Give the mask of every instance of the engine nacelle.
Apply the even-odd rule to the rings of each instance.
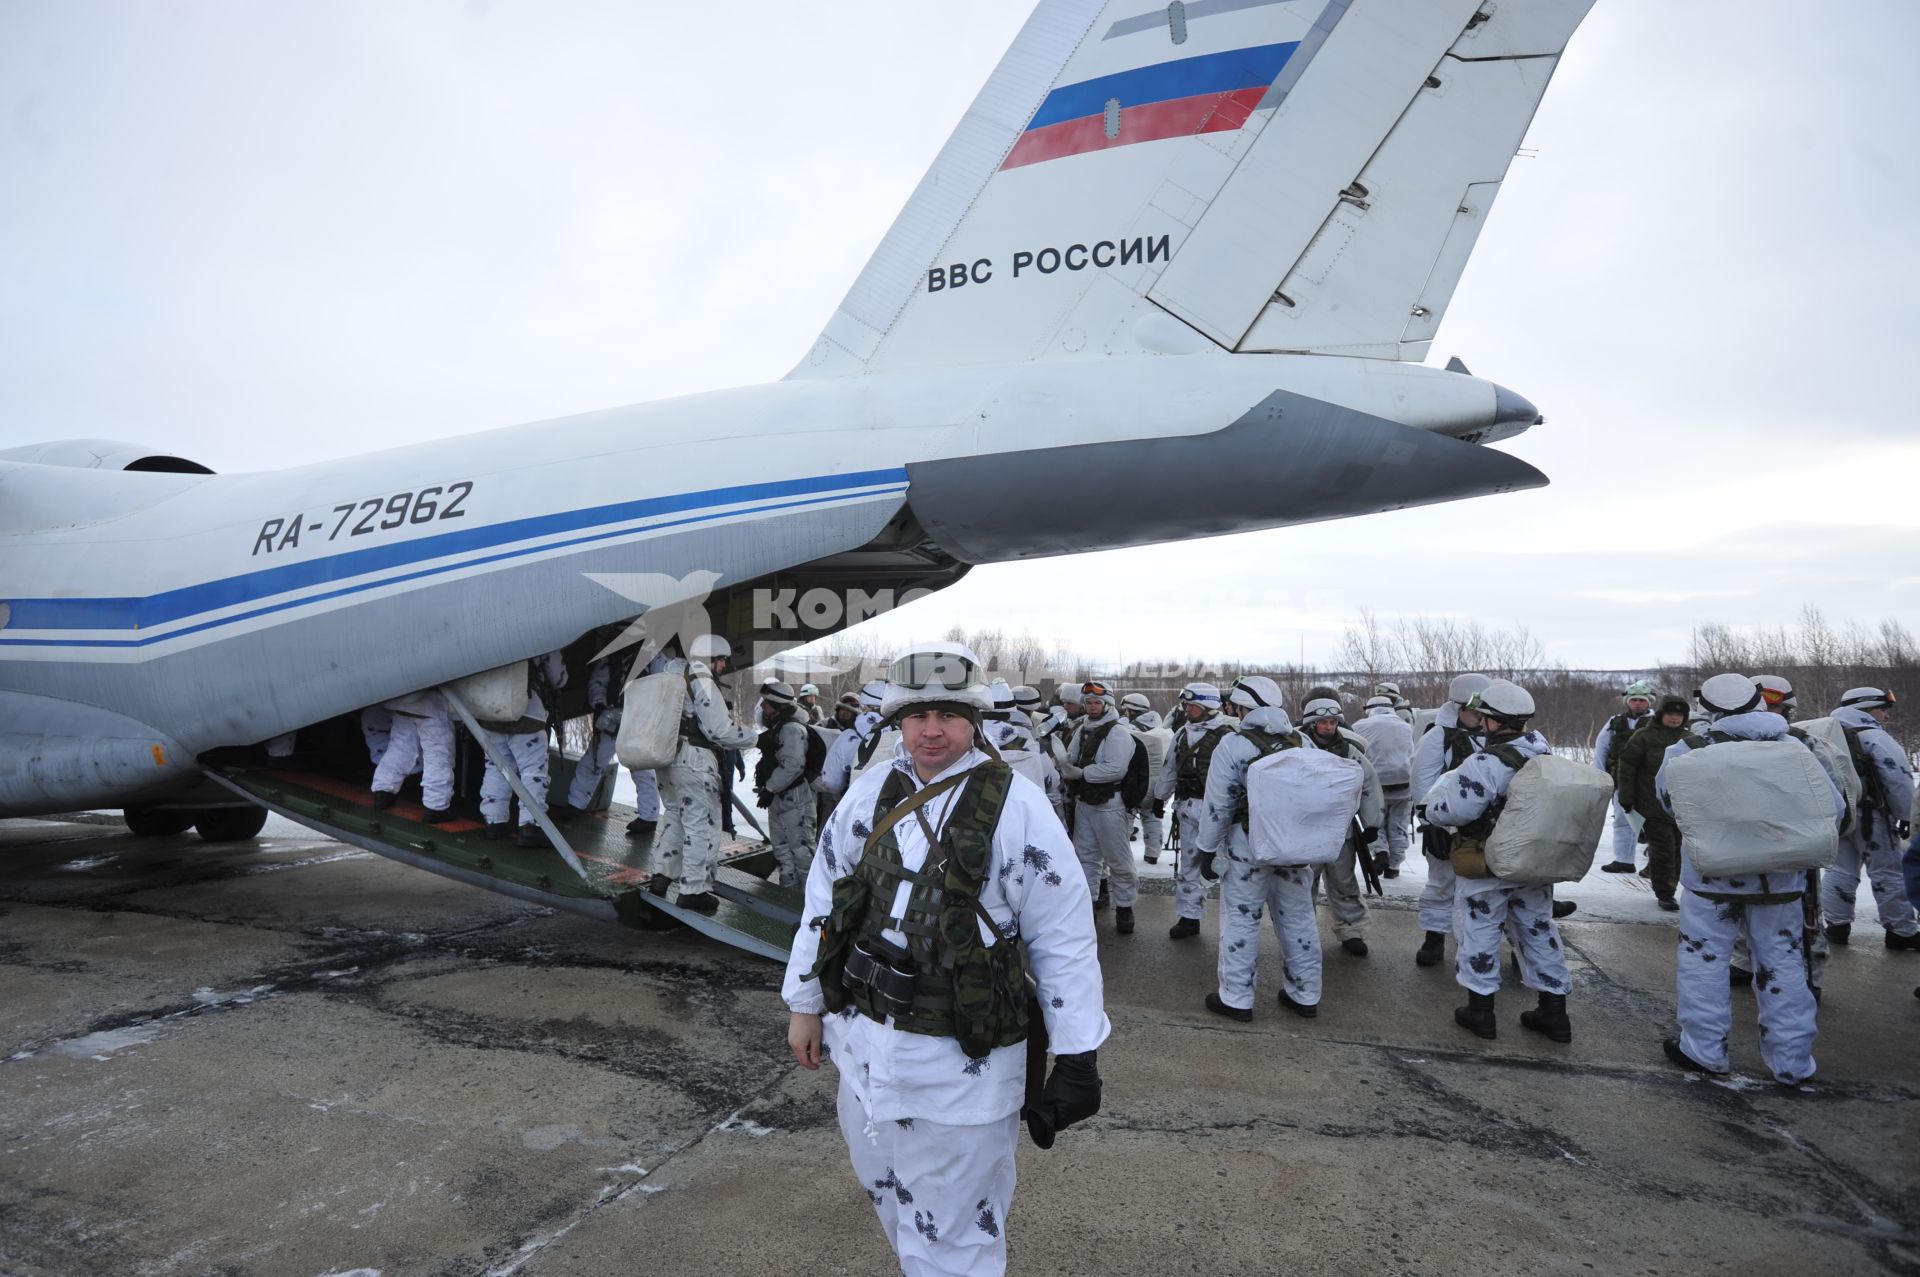
[[[0,451],[0,460],[89,469],[195,474],[213,474],[212,469],[200,463],[173,455],[155,447],[115,440],[91,439],[48,442]]]

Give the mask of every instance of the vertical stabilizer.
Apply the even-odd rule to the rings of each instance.
[[[1139,0],[1043,0],[1020,33],[793,377],[1150,352],[1293,350],[1411,360],[1423,357],[1489,208],[1566,42],[1593,0],[1191,0],[1155,6]]]

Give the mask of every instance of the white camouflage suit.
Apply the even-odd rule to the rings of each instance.
[[[768,830],[782,886],[800,887],[809,869],[817,836],[814,789],[805,776],[807,737],[811,731],[805,711],[795,711],[778,721],[773,769],[767,777],[768,808]]]
[[[1636,716],[1622,714],[1608,719],[1596,735],[1592,753],[1592,765],[1605,772],[1609,761],[1624,746],[1633,732],[1655,720],[1650,711]],[[1613,862],[1631,865],[1636,862],[1636,832],[1616,793],[1609,804]],[[1616,720],[1624,723],[1625,731],[1615,731]]]
[[[996,1048],[981,1060],[969,1059],[954,1039],[898,1031],[849,1009],[824,1017],[822,1053],[839,1073],[838,1113],[854,1170],[906,1274],[1002,1274],[1006,1264],[1006,1226],[1015,1187],[1015,1147],[1026,1082],[1026,1044]],[[1087,885],[1061,825],[1039,788],[1016,773],[996,828],[980,902],[998,927],[1017,931],[1027,951],[1052,1049],[1057,1055],[1094,1051],[1109,1035]],[[781,993],[791,1011],[821,1015],[825,1007],[818,983],[804,979],[816,962],[820,934],[813,922],[829,914],[834,882],[855,870],[869,834],[882,785],[890,771],[902,771],[920,788],[903,748],[888,766],[875,766],[855,780],[821,835],[806,885],[805,924],[795,938]],[[917,819],[908,818],[892,826],[902,863],[910,872],[924,869],[929,848]],[[939,836],[965,786],[932,799],[921,810]],[[986,754],[972,749],[933,781],[988,762]],[[894,918],[904,913],[910,886],[904,882],[890,906]],[[884,938],[904,947],[905,936],[889,929]]]
[[[452,799],[454,734],[447,704],[438,689],[429,689],[384,701],[381,706],[391,712],[389,735],[369,786],[376,792],[398,793],[407,776],[417,769],[422,773],[422,803],[431,810],[444,811]],[[363,716],[363,735],[373,744]]]
[[[1178,760],[1182,749],[1197,754],[1205,737],[1214,733],[1234,733],[1233,721],[1215,709],[1197,721],[1183,721],[1174,735],[1174,745],[1155,782],[1152,792],[1155,799],[1173,800],[1172,815],[1178,823],[1179,851],[1174,873],[1177,915],[1182,918],[1198,920],[1204,917],[1207,883],[1200,872],[1199,857],[1201,829],[1205,819],[1206,800],[1204,792],[1206,773],[1200,775],[1201,796],[1177,798]]]
[[[1760,1026],[1759,1052],[1776,1081],[1796,1084],[1816,1071],[1811,1049],[1817,1034],[1817,1006],[1806,978],[1802,895],[1807,876],[1800,872],[1702,877],[1693,867],[1683,839],[1681,847],[1681,895],[1678,922],[1676,1009],[1681,1049],[1694,1061],[1716,1072],[1729,1072],[1728,1038],[1731,1027],[1731,994],[1727,973],[1736,938],[1745,935],[1754,967],[1753,989]],[[1787,720],[1767,709],[1720,717],[1711,730],[1746,740],[1789,740]],[[1655,785],[1662,802],[1670,808],[1667,764],[1691,749],[1685,738],[1668,748]],[[1830,779],[1836,828],[1844,813],[1844,799]]]
[[[549,793],[548,712],[538,689],[530,690],[527,705],[520,721],[505,730],[484,729],[492,745],[501,752],[543,811]],[[513,794],[511,785],[489,753],[483,774],[479,811],[489,825],[506,822]],[[548,687],[557,690],[566,685],[568,676],[559,651],[534,659],[538,674]],[[518,823],[523,826],[537,824],[536,812],[522,803]]]
[[[1000,754],[1003,761],[1041,788],[1058,818],[1064,823],[1064,792],[1057,767],[1050,752],[1044,752],[1027,727],[1024,715],[1015,710],[1016,717],[1004,722],[988,722],[983,724],[984,733]]]
[[[1283,984],[1290,1000],[1301,1006],[1317,1006],[1322,995],[1322,955],[1313,897],[1313,866],[1264,866],[1253,861],[1244,814],[1247,769],[1259,756],[1258,747],[1238,731],[1222,740],[1213,753],[1207,776],[1204,815],[1194,846],[1217,856],[1221,887],[1221,914],[1218,965],[1218,998],[1228,1007],[1250,1011],[1256,998],[1260,922],[1270,908],[1283,957]],[[1242,726],[1277,735],[1293,730],[1285,710],[1269,706],[1250,710],[1241,720]]]
[[[567,806],[584,811],[598,789],[606,770],[614,759],[622,711],[619,701],[625,689],[611,687],[614,672],[607,657],[590,663],[587,684],[587,706],[593,717],[593,738],[575,766],[566,798]]]
[[[1166,834],[1164,817],[1155,813],[1154,804],[1159,801],[1164,812],[1164,800],[1157,791],[1161,773],[1166,770],[1172,748],[1173,732],[1163,725],[1159,713],[1149,710],[1135,716],[1130,723],[1135,735],[1146,749],[1149,773],[1148,797],[1138,812],[1141,826],[1143,850],[1146,860],[1157,861],[1165,844]]]
[[[1450,765],[1457,765],[1479,747],[1480,735],[1459,726],[1459,705],[1450,701],[1437,709],[1432,726],[1417,739],[1411,768],[1412,780],[1411,791],[1417,803],[1423,800]],[[1450,933],[1453,929],[1453,916],[1455,875],[1450,862],[1424,855],[1428,881],[1419,898],[1420,927],[1426,932]],[[1450,734],[1458,734],[1454,758],[1449,759],[1447,741]]]
[[[663,816],[653,858],[658,871],[677,878],[682,894],[710,893],[719,850],[722,805],[727,802],[733,776],[721,777],[721,766],[713,751],[691,738],[698,732],[722,748],[743,749],[754,744],[752,729],[736,724],[722,694],[705,663],[674,659],[666,665],[669,672],[690,674],[688,694],[683,710],[682,741],[674,763],[659,774]]]
[[[1471,993],[1495,995],[1501,987],[1500,944],[1503,933],[1515,952],[1524,986],[1543,993],[1565,995],[1572,988],[1558,929],[1552,917],[1553,894],[1551,885],[1526,886],[1495,877],[1473,878],[1454,875],[1454,927],[1457,981]],[[1508,791],[1517,770],[1483,748],[1437,781],[1424,797],[1428,820],[1455,831],[1482,817]],[[1538,731],[1529,731],[1504,743],[1527,759],[1551,752],[1549,744]]]
[[[1324,883],[1330,910],[1334,918],[1333,932],[1338,941],[1362,937],[1367,926],[1368,916],[1356,863],[1357,835],[1348,839],[1334,862],[1316,867],[1315,883]],[[1362,737],[1342,726],[1338,736],[1347,746],[1346,756],[1362,765],[1363,776],[1358,817],[1364,829],[1377,829],[1385,813],[1383,792]],[[1301,729],[1301,737],[1316,747],[1339,753],[1337,747],[1320,740],[1311,727]]]
[[[1867,776],[1860,811],[1851,829],[1841,837],[1834,864],[1821,875],[1820,904],[1826,925],[1849,924],[1855,919],[1857,897],[1863,866],[1877,904],[1882,927],[1896,935],[1911,936],[1920,928],[1913,902],[1907,896],[1902,867],[1905,840],[1896,838],[1891,821],[1904,819],[1915,799],[1915,782],[1903,749],[1866,710],[1844,706],[1831,714],[1842,726],[1860,730],[1859,746],[1887,792],[1888,811],[1871,804],[1877,788]]]
[[[1389,865],[1397,870],[1404,863],[1409,849],[1414,791],[1411,781],[1412,728],[1392,707],[1375,707],[1355,723],[1351,729],[1365,740],[1368,755],[1380,780],[1384,805],[1384,822],[1377,826],[1381,831],[1371,849],[1376,855],[1384,850]]]
[[[1088,882],[1098,882],[1103,864],[1110,878],[1114,907],[1131,909],[1136,899],[1136,873],[1129,837],[1130,817],[1117,791],[1103,803],[1089,802],[1083,790],[1075,801],[1073,844]],[[1069,753],[1070,763],[1061,771],[1065,779],[1090,784],[1117,784],[1123,779],[1136,742],[1133,733],[1110,705],[1105,705],[1099,717],[1089,714],[1080,718]],[[1106,725],[1112,725],[1095,751],[1083,742],[1091,741],[1091,733]]]

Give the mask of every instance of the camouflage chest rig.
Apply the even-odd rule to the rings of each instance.
[[[980,903],[979,894],[989,869],[994,833],[1009,792],[1013,769],[991,760],[929,790],[957,784],[963,786],[920,871],[905,869],[893,831],[894,811],[915,794],[910,778],[898,770],[890,771],[875,806],[872,828],[855,869],[835,882],[831,913],[812,922],[821,929],[818,961],[805,978],[819,980],[826,1008],[835,1012],[851,1007],[869,1018],[907,1032],[954,1039],[973,1060],[1027,1039],[1031,1016],[1025,945],[1000,930]],[[901,917],[889,914],[902,882],[911,888]],[[888,929],[906,936],[904,949],[883,937]],[[980,940],[982,922],[999,938],[990,946]],[[921,809],[908,814],[930,832]]]

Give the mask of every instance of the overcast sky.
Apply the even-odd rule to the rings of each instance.
[[[1026,15],[1026,2],[659,5],[552,0],[200,3],[9,0],[0,6],[0,447],[87,435],[144,442],[226,471],[267,468],[782,375],[800,358]],[[1565,664],[1624,668],[1682,656],[1693,623],[1776,624],[1812,601],[1834,618],[1920,620],[1920,445],[1909,394],[1920,194],[1920,89],[1904,64],[1920,41],[1920,5],[1898,0],[1815,7],[1745,0],[1600,0],[1564,58],[1433,347],[1537,402],[1549,422],[1504,446],[1552,476],[1549,489],[1361,520],[995,568],[880,623],[891,636],[996,626],[1115,658],[1325,659],[1360,607],[1524,624]]]

